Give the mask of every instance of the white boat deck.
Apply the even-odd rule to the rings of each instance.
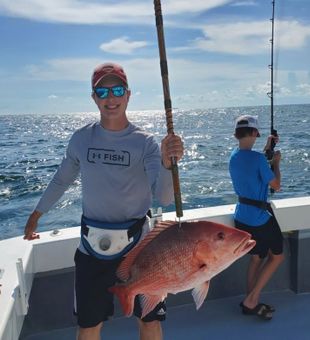
[[[211,291],[200,311],[196,312],[192,304],[169,307],[167,321],[163,323],[165,340],[180,340],[184,339],[201,340],[221,340],[228,336],[230,340],[237,339],[310,340],[310,268],[309,264],[310,234],[310,196],[272,201],[282,232],[290,234],[287,246],[288,254],[286,264],[278,273],[279,277],[274,277],[275,285],[271,287],[276,293],[264,295],[264,302],[275,305],[277,309],[273,320],[269,322],[263,321],[253,316],[245,316],[241,314],[239,303],[242,298],[235,295],[243,291],[241,278],[246,270],[242,259],[237,263],[236,272],[223,273],[221,281],[217,281],[216,298],[223,296],[234,296],[226,299],[212,299]],[[59,233],[49,232],[40,232],[41,238],[32,242],[27,242],[20,237],[0,241],[0,284],[2,284],[0,299],[0,340],[18,340],[23,326],[25,316],[28,312],[28,305],[34,279],[37,274],[52,273],[74,267],[73,256],[79,240],[80,227],[60,229]],[[234,205],[221,206],[188,210],[184,211],[183,221],[200,220],[211,220],[231,225]],[[123,340],[138,339],[137,326],[134,318],[116,318],[106,324],[103,339]],[[56,328],[39,328],[35,319],[35,332],[25,332],[25,339],[30,340],[75,339],[75,327],[50,331],[45,333],[38,333],[42,330]],[[162,214],[164,220],[175,219],[175,212]],[[49,307],[42,312],[49,317]],[[285,290],[289,288],[301,294],[297,295],[291,291]],[[71,322],[66,324],[66,328],[75,324]],[[62,327],[66,323],[62,323],[57,326]]]
[[[166,322],[162,322],[165,340],[205,340],[209,339],[214,340],[220,340],[224,339],[235,340],[245,339],[258,340],[310,340],[310,293],[298,294],[298,295],[288,290],[278,292],[264,293],[262,301],[274,305],[276,309],[272,321],[263,321],[256,316],[242,315],[239,305],[242,297],[238,296],[224,299],[209,300],[207,298],[200,310],[196,311],[193,304],[172,307],[168,310]],[[104,329],[102,333],[102,338],[108,340],[139,340],[136,321],[133,316],[132,318],[119,317],[105,323]],[[76,329],[73,327],[67,329],[56,330],[27,337],[25,340],[75,340]]]

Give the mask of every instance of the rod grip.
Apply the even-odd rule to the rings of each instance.
[[[174,193],[175,202],[176,212],[176,216],[178,217],[182,217],[183,215],[182,202],[180,186],[178,170],[178,167],[177,163],[173,157],[172,162],[172,169],[171,167],[173,183]]]

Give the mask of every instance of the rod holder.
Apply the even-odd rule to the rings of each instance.
[[[23,315],[27,315],[29,306],[28,301],[28,297],[25,279],[25,275],[23,265],[22,259],[20,258],[19,257],[17,263],[16,261],[16,266],[18,278],[19,285],[18,290],[19,288],[19,297],[21,308],[21,314]]]

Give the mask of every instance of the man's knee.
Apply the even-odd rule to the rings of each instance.
[[[93,327],[84,328],[80,327],[78,329],[78,335],[77,340],[84,340],[99,339],[100,337],[100,332],[103,325],[103,322],[102,322],[97,325]]]
[[[161,322],[157,320],[152,321],[148,322],[145,322],[140,319],[138,319],[139,321],[139,325],[140,327],[145,329],[148,330],[155,330],[159,328],[161,328]]]
[[[148,322],[145,322],[139,319],[138,320],[140,332],[140,340],[162,340],[162,335],[161,322],[157,320]]]

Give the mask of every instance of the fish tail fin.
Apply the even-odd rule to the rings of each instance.
[[[121,285],[117,285],[109,288],[109,291],[117,296],[120,302],[123,312],[125,316],[129,317],[132,315],[134,306],[134,296],[132,296],[127,288],[127,287]]]

